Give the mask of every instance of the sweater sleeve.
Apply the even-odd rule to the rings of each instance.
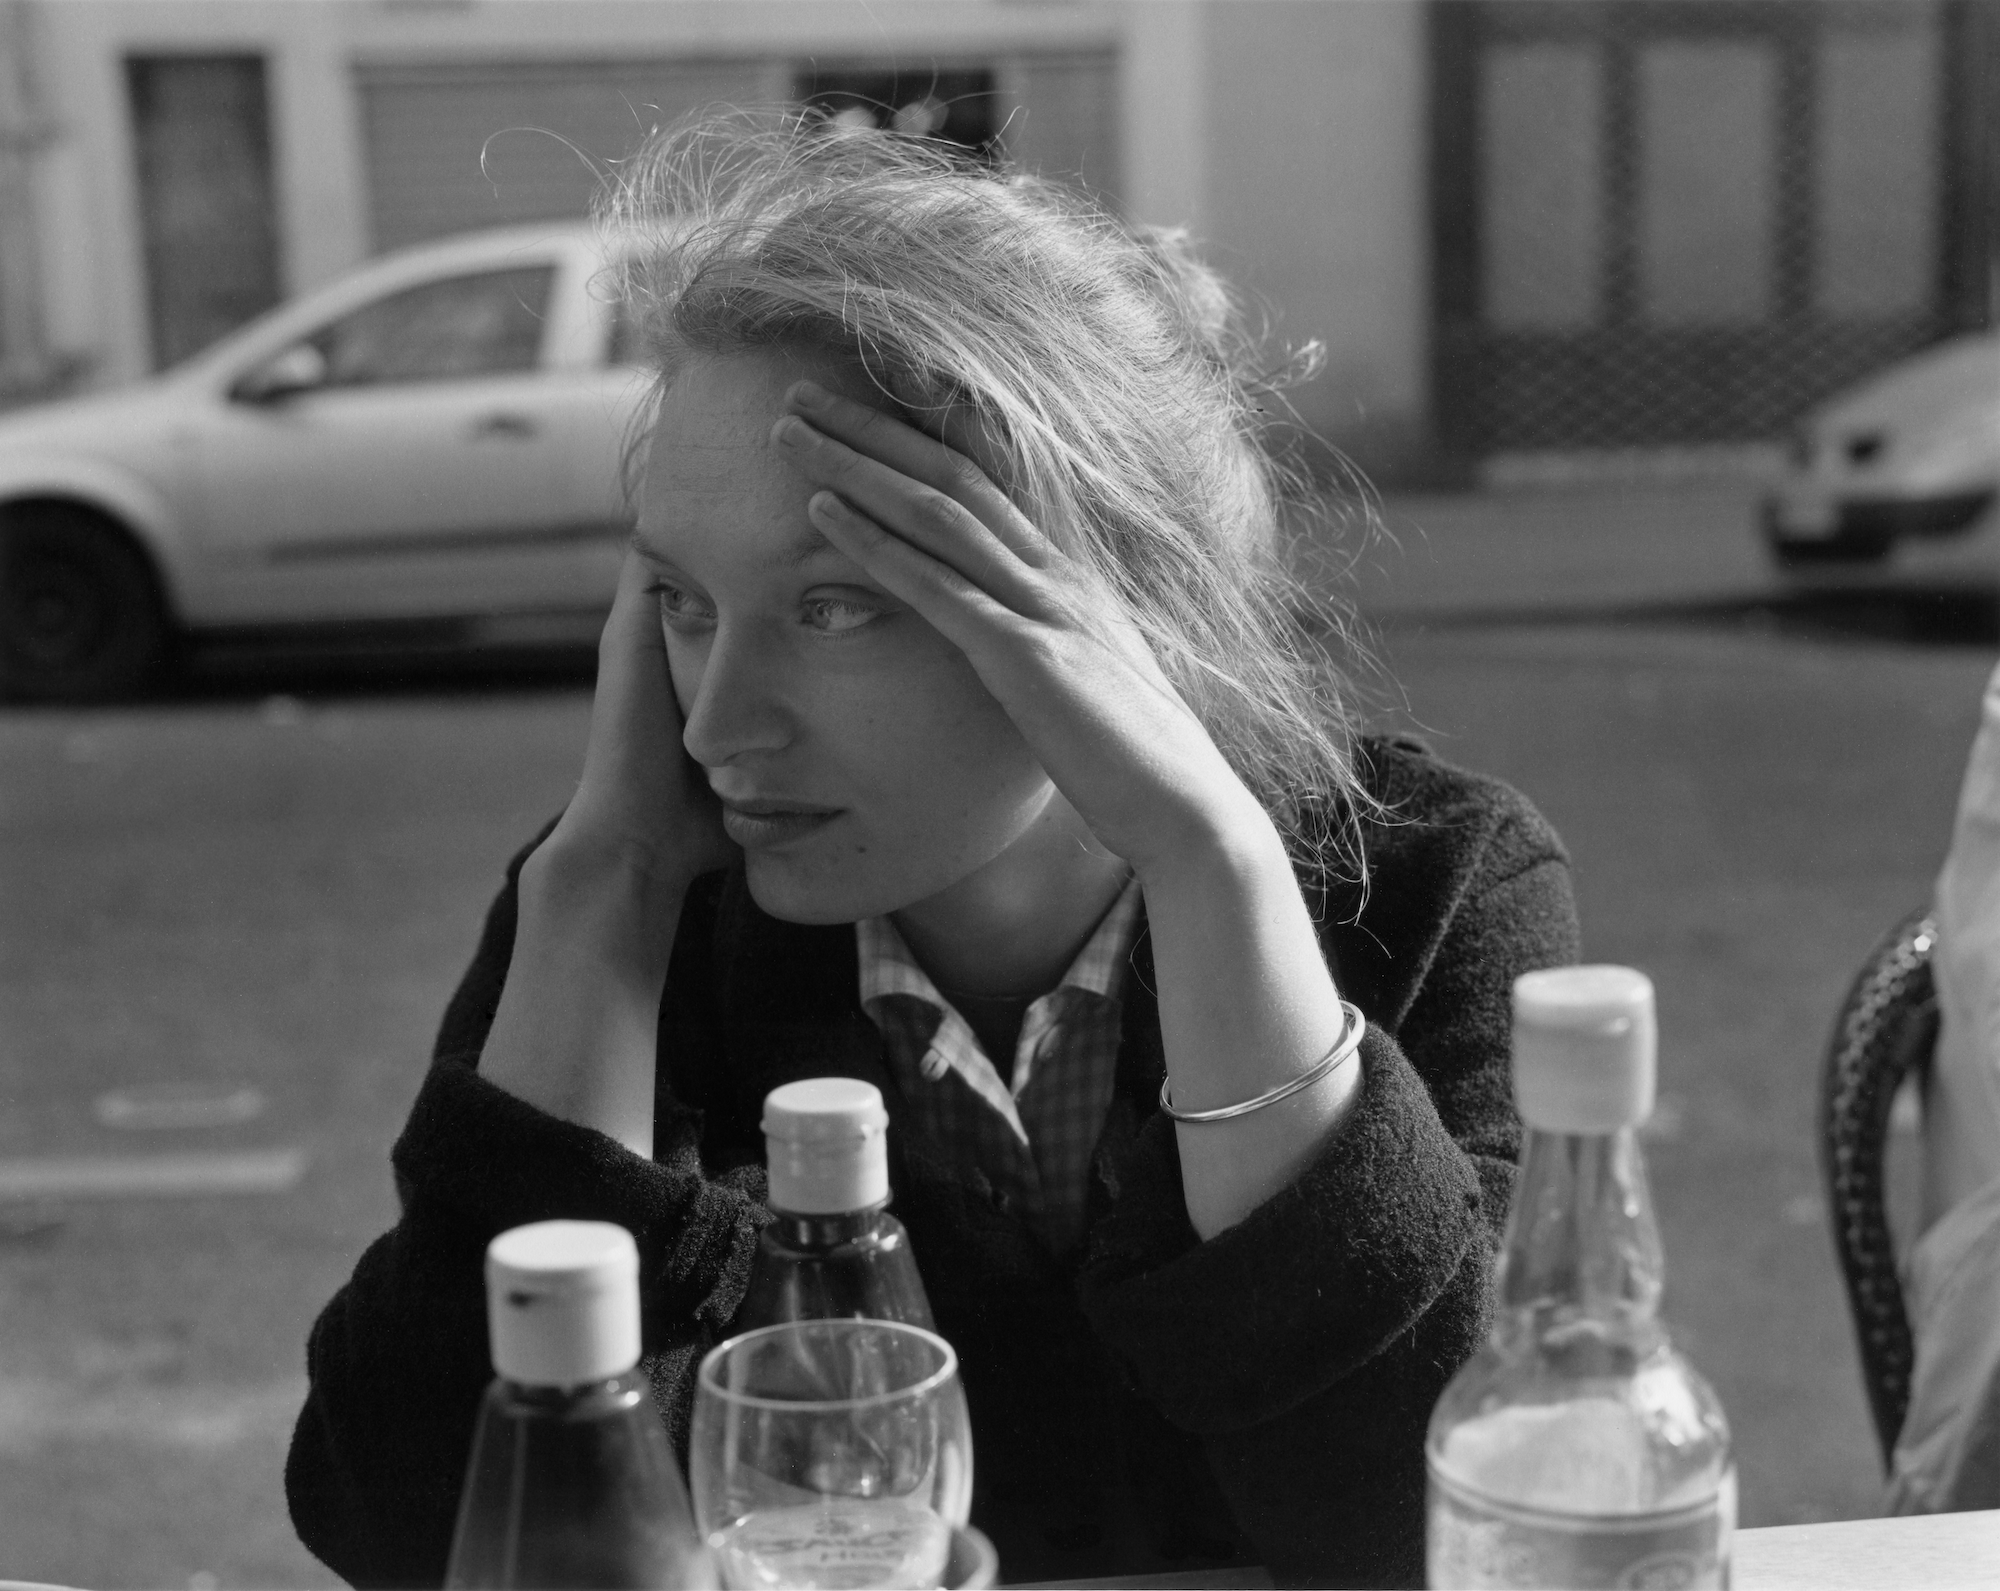
[[[699,1116],[660,1089],[652,1161],[635,1155],[606,1135],[550,1116],[484,1080],[475,1069],[511,957],[521,853],[492,908],[476,955],[448,1007],[433,1062],[392,1156],[402,1208],[398,1224],[371,1246],[315,1324],[308,1345],[309,1394],[296,1426],[286,1470],[287,1499],[300,1539],[354,1585],[436,1585],[442,1582],[479,1400],[491,1376],[484,1301],[483,1253],[492,1236],[519,1223],[558,1218],[611,1220],[633,1231],[640,1253],[646,1367],[677,1440],[684,1442],[692,1367],[735,1312],[763,1220],[761,1168],[727,1168],[713,1180],[703,1167]],[[683,913],[668,981],[668,1001],[701,999],[711,892],[698,885]]]
[[[1527,804],[1508,792],[1476,823],[1445,835],[1454,862],[1416,891],[1430,902],[1399,903],[1431,921],[1428,933],[1397,943],[1406,994],[1375,1006],[1359,1057],[1364,1079],[1351,1114],[1300,1177],[1235,1226],[1203,1244],[1187,1224],[1173,1124],[1162,1115],[1147,1123],[1124,1170],[1118,1202],[1100,1230],[1082,1282],[1085,1311],[1143,1393],[1173,1423],[1200,1436],[1235,1517],[1279,1583],[1421,1584],[1425,1426],[1443,1385],[1480,1342],[1488,1322],[1490,1270],[1511,1189],[1519,1136],[1509,1083],[1509,989],[1518,972],[1575,960],[1578,936],[1566,860],[1552,833]],[[1370,989],[1351,991],[1369,1010]]]

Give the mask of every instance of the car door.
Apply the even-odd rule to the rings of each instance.
[[[603,262],[594,256],[572,264],[575,291],[562,293],[564,312],[551,327],[557,345],[550,360],[546,413],[551,434],[561,438],[571,486],[561,523],[568,533],[521,553],[537,561],[521,575],[550,600],[534,604],[537,610],[601,616],[609,609],[626,549],[633,508],[627,491],[655,373],[642,359],[626,315],[590,285],[602,281]],[[495,633],[536,634],[535,628],[508,627]],[[564,625],[547,633],[573,635],[575,626]]]
[[[331,320],[242,376],[198,440],[199,526],[204,557],[231,592],[224,606],[247,617],[293,620],[442,616],[570,606],[579,599],[562,578],[579,540],[616,532],[616,526],[579,523],[573,385],[545,366],[546,330],[561,261],[522,262],[518,254],[492,269],[466,269],[398,287]],[[605,513],[600,494],[580,509],[593,522]]]

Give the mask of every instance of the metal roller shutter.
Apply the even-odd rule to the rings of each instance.
[[[1434,8],[1433,236],[1436,273],[1435,385],[1447,447],[1460,456],[1761,442],[1779,438],[1803,411],[1867,372],[1985,317],[1986,241],[1978,159],[1958,144],[1973,127],[1956,59],[1977,41],[1978,10],[1942,0],[1850,0],[1838,5],[1660,3],[1590,6],[1546,0],[1451,0]]]
[[[355,73],[363,127],[374,248],[384,250],[472,228],[583,215],[597,190],[602,164],[630,153],[652,127],[707,104],[767,102],[788,85],[765,61],[752,59],[358,66]]]

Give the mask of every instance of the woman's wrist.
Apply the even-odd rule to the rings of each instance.
[[[507,978],[479,1068],[489,1080],[543,1111],[609,1134],[640,1155],[650,1155],[657,1021],[684,890],[609,858],[546,843],[522,865],[518,885],[519,914]]]
[[[1178,823],[1163,831],[1165,841],[1142,857],[1129,858],[1150,903],[1189,889],[1202,892],[1253,881],[1267,881],[1295,889],[1294,875],[1285,844],[1266,810],[1241,784],[1194,808]]]
[[[1153,947],[1172,1101],[1183,1112],[1227,1111],[1225,1118],[1176,1124],[1183,1188],[1191,1224],[1204,1241],[1236,1223],[1294,1178],[1338,1126],[1354,1095],[1359,1068],[1351,1064],[1325,1069],[1307,1087],[1289,1088],[1333,1047],[1345,1024],[1340,999],[1282,837],[1261,806],[1238,784],[1238,793],[1213,802],[1139,867]],[[1281,1093],[1246,1113],[1231,1108]]]
[[[557,830],[523,861],[517,882],[522,927],[544,928],[572,945],[586,945],[612,966],[635,965],[665,973],[665,954],[695,872],[635,846],[605,846],[572,840]]]

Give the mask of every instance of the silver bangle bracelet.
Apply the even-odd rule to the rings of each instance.
[[[1238,1103],[1206,1110],[1185,1111],[1174,1108],[1170,1095],[1170,1079],[1163,1078],[1159,1099],[1160,1109],[1174,1121],[1188,1123],[1210,1123],[1243,1116],[1288,1097],[1312,1085],[1338,1068],[1356,1053],[1366,1029],[1365,1019],[1359,1008],[1343,999],[1344,1028],[1340,1036],[1328,1053],[1309,1069],[1283,1084],[1260,1095]]]

